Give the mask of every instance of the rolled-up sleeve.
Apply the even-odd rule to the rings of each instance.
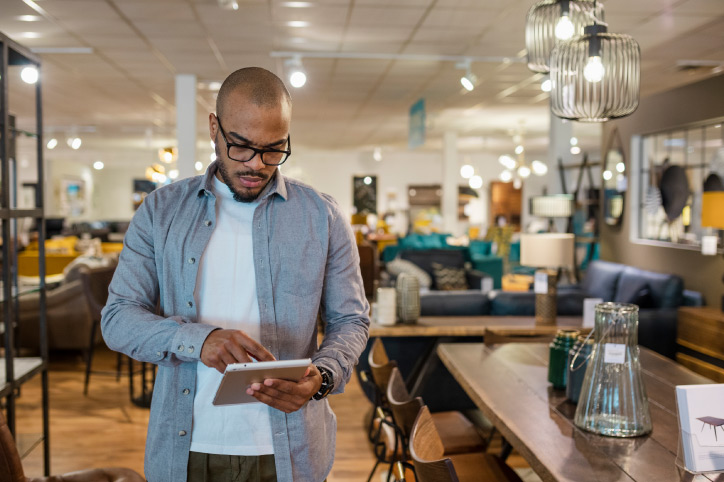
[[[351,226],[346,222],[343,214],[336,203],[329,198],[333,209],[330,227],[327,259],[321,306],[321,315],[326,324],[324,339],[318,351],[313,358],[313,362],[328,369],[333,373],[335,384],[334,393],[342,393],[367,342],[369,323],[369,305],[365,296],[359,263],[359,256]]]

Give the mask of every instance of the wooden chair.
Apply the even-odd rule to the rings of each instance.
[[[133,470],[125,468],[111,468],[91,469],[79,471],[62,475],[39,478],[29,478],[25,476],[19,454],[13,438],[2,411],[0,411],[0,481],[13,482],[145,482],[144,478]]]
[[[425,405],[420,411],[412,429],[410,437],[409,450],[416,470],[416,482],[522,482],[519,476],[499,458],[491,454],[485,453],[476,453],[445,456],[444,448],[431,414]]]
[[[485,451],[486,446],[485,441],[471,421],[458,411],[445,411],[431,414],[434,422],[443,444],[445,455]],[[406,445],[409,439],[414,423],[420,410],[425,405],[421,397],[411,398],[401,374],[395,366],[392,370],[386,396],[388,402],[396,424],[401,431]]]

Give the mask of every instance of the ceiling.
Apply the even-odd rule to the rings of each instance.
[[[240,10],[221,9],[217,0],[0,0],[0,31],[30,48],[89,47],[92,53],[42,53],[44,123],[47,134],[62,136],[74,131],[84,136],[82,151],[97,152],[175,144],[174,86],[176,74],[195,74],[200,84],[197,97],[199,145],[208,145],[207,114],[214,109],[214,92],[207,85],[222,81],[228,73],[243,66],[263,66],[284,77],[284,59],[272,56],[272,52],[322,52],[341,57],[354,53],[423,55],[423,59],[302,58],[309,81],[302,89],[293,89],[294,108],[292,134],[295,146],[329,149],[406,146],[409,108],[418,98],[425,98],[428,118],[428,147],[437,147],[444,131],[454,130],[460,137],[474,140],[469,145],[502,153],[513,149],[512,133],[522,131],[527,142],[546,146],[550,114],[548,96],[540,90],[540,75],[529,72],[524,61],[524,27],[526,14],[534,0],[327,0],[300,2],[273,0],[239,0]],[[680,70],[678,63],[692,60],[724,65],[724,0],[607,0],[603,2],[610,31],[634,36],[642,50],[642,96],[659,92],[715,74],[712,67]],[[472,70],[480,79],[480,85],[470,94],[462,89],[454,61],[432,59],[439,55],[473,57]],[[9,106],[23,124],[31,117],[30,88],[15,81]],[[587,140],[598,149],[598,125],[576,125],[585,149]],[[307,26],[289,26],[293,20]]]

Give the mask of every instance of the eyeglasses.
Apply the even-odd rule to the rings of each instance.
[[[263,164],[270,166],[278,166],[284,163],[291,154],[291,149],[290,136],[287,137],[287,150],[273,149],[260,149],[244,144],[235,144],[228,141],[222,126],[218,117],[216,117],[220,132],[227,147],[227,154],[230,159],[240,162],[248,162],[252,160],[255,155],[259,155]]]

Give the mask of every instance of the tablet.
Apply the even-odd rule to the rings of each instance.
[[[255,398],[245,392],[252,383],[260,383],[269,378],[282,379],[293,381],[301,380],[310,364],[312,359],[302,359],[228,364],[213,401],[213,406],[260,402]]]

